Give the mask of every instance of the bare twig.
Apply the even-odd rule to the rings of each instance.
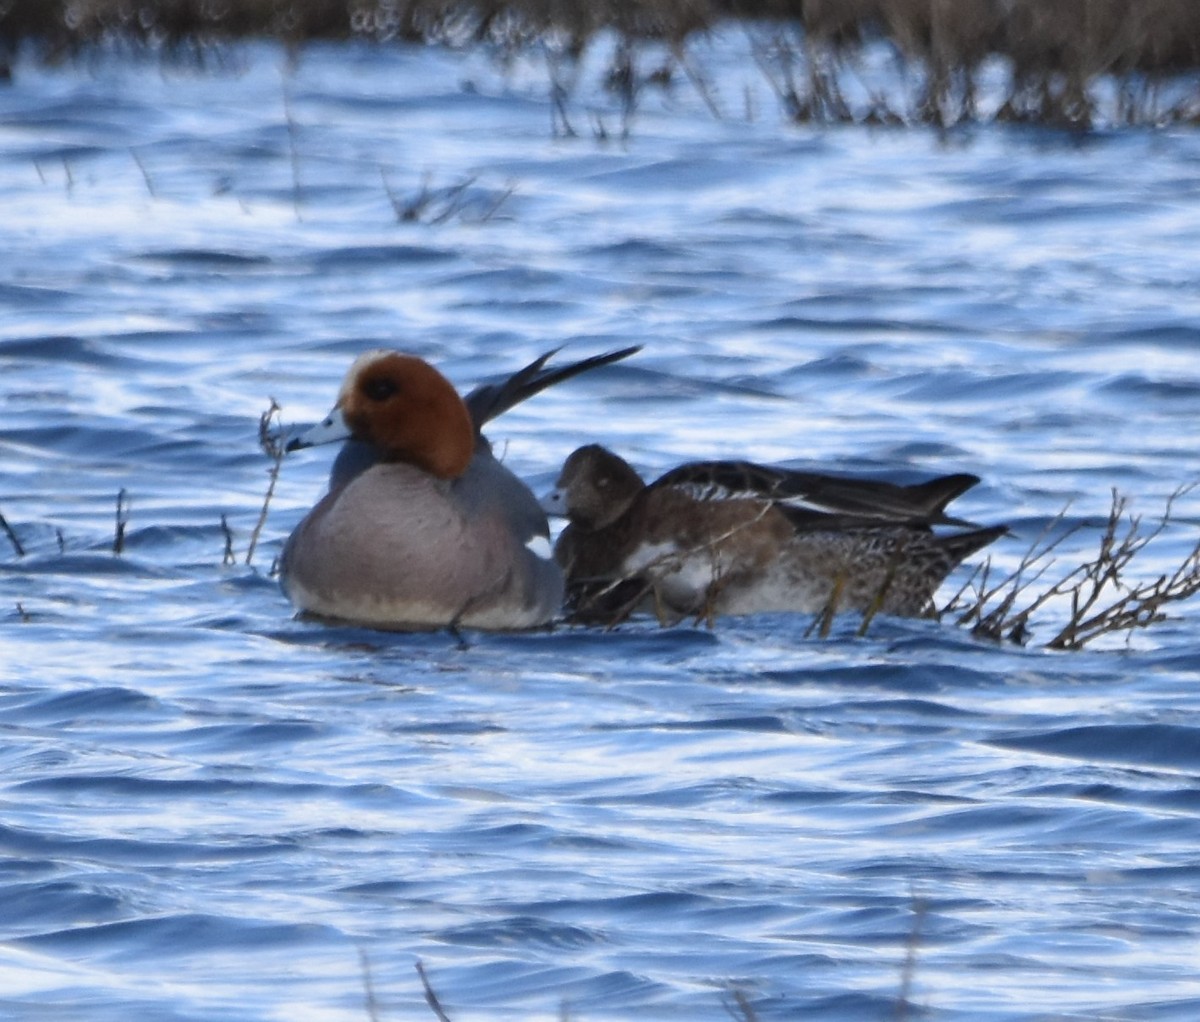
[[[415,966],[423,987],[426,1002],[440,1022],[452,1022],[444,1010],[428,978],[422,962],[418,959]]]
[[[236,558],[233,547],[233,533],[228,523],[226,514],[222,513],[220,516],[220,524],[224,539],[223,565],[231,565],[236,562]]]
[[[553,137],[577,138],[577,133],[570,122],[567,111],[567,103],[572,88],[563,81],[562,57],[550,46],[543,43],[541,48],[545,59],[550,82],[551,116],[552,120],[551,127]]]
[[[125,542],[125,535],[131,507],[126,491],[123,487],[118,493],[116,502],[115,525],[115,530],[113,546],[113,553],[119,555],[123,553]]]
[[[302,202],[298,141],[298,127],[293,115],[290,95],[286,78],[283,83],[282,95],[289,147],[289,156],[292,175],[294,212],[298,222],[302,220],[301,206]]]
[[[901,970],[901,986],[896,1007],[897,1022],[907,1022],[911,1005],[911,995],[918,957],[921,929],[929,907],[926,899],[914,896],[912,904],[913,912],[913,921],[905,943],[905,957]]]
[[[749,998],[741,988],[736,986],[731,986],[727,992],[728,996],[722,996],[722,1005],[730,1016],[736,1022],[757,1022],[758,1016]]]
[[[272,397],[269,408],[259,417],[259,442],[265,454],[272,459],[272,466],[268,471],[269,483],[257,521],[252,531],[245,560],[245,565],[250,565],[262,530],[267,520],[269,505],[274,493],[285,451],[276,434],[272,429],[272,425],[277,425],[281,407]]]
[[[476,175],[471,175],[445,191],[443,195],[444,205],[441,211],[430,219],[430,224],[440,224],[445,222],[455,215],[461,212],[464,204],[463,200],[467,189],[477,181]]]
[[[1121,573],[1169,524],[1176,499],[1193,488],[1193,484],[1177,490],[1169,497],[1161,519],[1148,533],[1141,532],[1141,518],[1131,515],[1124,535],[1117,532],[1127,501],[1114,491],[1112,509],[1095,559],[1083,566],[1083,577],[1072,591],[1072,610],[1070,620],[1046,645],[1052,649],[1078,649],[1100,635],[1146,627],[1167,618],[1161,607],[1200,594],[1200,540],[1196,543],[1175,570],[1152,581],[1127,587]],[[1106,605],[1100,606],[1101,599],[1114,591],[1124,593]]]
[[[17,556],[22,557],[26,554],[23,546],[5,517],[0,512],[0,525],[12,545]]]
[[[157,197],[153,181],[143,161],[137,151],[135,147],[130,147],[130,154],[135,164],[143,177],[148,193],[152,199]]]
[[[1029,637],[1032,615],[1054,599],[1066,599],[1070,606],[1067,620],[1044,646],[1049,649],[1076,650],[1102,635],[1132,631],[1166,620],[1165,607],[1200,594],[1200,539],[1196,542],[1173,571],[1146,582],[1131,584],[1124,579],[1127,569],[1172,522],[1177,501],[1196,487],[1197,482],[1177,488],[1167,499],[1162,515],[1154,526],[1145,527],[1140,516],[1128,515],[1128,499],[1114,489],[1107,519],[1101,529],[1095,556],[1071,569],[1018,610],[1018,600],[1054,563],[1049,561],[1028,577],[1026,573],[1082,526],[1076,525],[1047,541],[1046,535],[1063,521],[1065,509],[1034,542],[1015,571],[993,587],[982,583],[975,601],[958,619],[960,625],[976,621],[971,633],[996,640],[1005,638],[1022,644]],[[998,603],[985,613],[985,608],[998,596]]]
[[[392,186],[385,169],[381,167],[380,172],[384,188],[398,221],[406,223],[424,222],[433,225],[442,224],[457,216],[462,222],[483,223],[490,221],[504,204],[515,193],[516,185],[511,183],[496,196],[482,212],[468,218],[465,214],[468,207],[467,192],[478,179],[474,174],[448,187],[436,189],[431,187],[429,174],[424,175],[419,189],[411,198],[405,199],[398,195]],[[433,209],[435,202],[440,204],[437,210]]]
[[[695,66],[683,43],[679,42],[673,46],[672,53],[676,63],[682,70],[704,103],[713,119],[719,121],[723,119],[721,111],[715,99],[713,87],[702,72]]]
[[[504,204],[516,192],[516,183],[510,182],[506,187],[491,204],[478,218],[478,223],[487,223],[493,218]]]
[[[365,1006],[370,1022],[380,1022],[380,1015],[378,1009],[378,1004],[375,992],[369,959],[364,949],[360,947],[359,952],[360,965],[362,973],[365,999]]]

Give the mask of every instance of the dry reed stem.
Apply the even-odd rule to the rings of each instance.
[[[269,510],[281,468],[285,450],[272,426],[278,425],[281,407],[272,396],[269,408],[260,415],[259,426],[259,443],[265,454],[273,461],[268,473],[269,482],[258,518],[251,534],[244,564],[250,566],[262,531],[265,526]]]
[[[737,1022],[757,1022],[758,1016],[749,998],[742,989],[736,986],[728,988],[727,996],[722,996],[722,1005],[730,1016]]]
[[[364,990],[365,1007],[370,1022],[381,1022],[369,959],[365,950],[360,947],[359,952],[360,967],[362,974]]]
[[[114,540],[112,550],[115,555],[122,555],[125,545],[125,535],[130,516],[131,504],[125,489],[121,488],[118,493],[116,503]]]
[[[236,558],[233,546],[233,533],[228,523],[226,514],[222,513],[220,516],[220,526],[222,531],[224,542],[224,546],[222,564],[226,566],[232,565],[236,563]]]
[[[511,183],[495,197],[483,211],[472,217],[466,217],[468,191],[477,180],[477,175],[470,175],[459,182],[446,188],[435,189],[430,186],[430,175],[424,174],[420,188],[410,199],[402,199],[392,187],[385,169],[381,167],[380,171],[383,185],[398,222],[409,223],[421,222],[433,225],[443,224],[456,216],[462,223],[481,224],[491,221],[504,204],[515,193],[516,185]],[[433,210],[434,202],[440,202],[440,210]]]
[[[297,222],[302,222],[302,195],[300,175],[300,166],[298,142],[298,126],[293,116],[291,98],[286,78],[282,86],[282,99],[289,146],[289,156],[292,178],[294,212]]]
[[[132,159],[141,174],[145,184],[149,197],[153,199],[157,198],[156,190],[152,179],[145,164],[135,148],[131,146],[129,150]]]
[[[414,965],[420,978],[427,1003],[440,1022],[452,1022],[444,1010],[437,995],[428,978],[422,962],[418,959]]]
[[[901,984],[896,1007],[897,1022],[907,1022],[911,1005],[911,996],[918,958],[921,930],[929,907],[926,899],[914,896],[912,901],[913,913],[913,921],[905,942],[905,956],[901,971]]]
[[[25,556],[25,550],[19,539],[9,523],[2,513],[0,513],[0,525],[12,546],[17,556],[21,557]]]

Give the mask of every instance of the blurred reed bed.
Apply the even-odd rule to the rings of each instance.
[[[151,48],[165,53],[202,56],[220,44],[251,38],[274,38],[294,47],[316,40],[360,39],[491,46],[506,52],[537,49],[554,61],[578,60],[589,47],[605,45],[612,64],[611,84],[628,92],[677,72],[702,88],[703,76],[688,53],[689,43],[721,26],[737,25],[752,33],[754,59],[792,120],[821,123],[864,122],[947,126],[983,121],[1015,121],[1085,129],[1100,125],[1200,124],[1200,4],[1192,0],[653,0],[239,0],[9,0],[0,7],[0,64],[10,69],[14,54],[27,51],[51,63],[94,49]],[[880,83],[863,83],[863,54],[886,52],[895,71]],[[639,49],[651,43],[669,56],[644,73],[638,67]],[[994,74],[1000,79],[999,98],[981,104],[981,77]]]

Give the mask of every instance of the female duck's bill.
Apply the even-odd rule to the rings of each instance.
[[[498,630],[526,629],[546,624],[561,613],[564,585],[563,573],[551,556],[546,518],[528,487],[495,459],[481,429],[487,421],[548,386],[631,355],[638,348],[629,348],[546,369],[550,352],[502,382],[477,388],[464,400],[445,377],[421,358],[392,351],[368,351],[351,365],[330,416],[288,444],[288,451],[345,439],[331,476],[329,491],[288,537],[280,564],[283,590],[301,612],[385,629],[426,630],[457,626]]]
[[[576,620],[611,623],[640,608],[654,608],[662,618],[782,611],[825,613],[848,610],[909,616],[927,615],[937,588],[955,565],[1008,531],[1004,526],[980,528],[946,514],[945,506],[979,480],[970,474],[944,476],[913,486],[792,471],[738,461],[696,462],[676,467],[648,486],[628,463],[603,447],[589,444],[567,458],[556,489],[543,500],[543,508],[570,519],[554,550],[567,578],[569,608]],[[935,533],[932,526],[953,526],[953,532]]]

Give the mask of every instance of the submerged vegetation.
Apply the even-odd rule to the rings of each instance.
[[[11,0],[0,6],[0,54],[29,51],[50,62],[96,48],[143,47],[201,56],[212,46],[248,38],[272,38],[296,47],[312,41],[358,39],[490,46],[504,53],[527,51],[545,56],[552,91],[559,102],[564,62],[578,61],[601,37],[608,48],[608,86],[630,105],[642,86],[686,78],[717,114],[689,44],[722,25],[742,25],[750,36],[753,61],[794,121],[953,124],[991,119],[1087,128],[1097,124],[1200,124],[1200,5],[1191,0],[840,0],[593,0],[586,4],[551,0],[240,0],[235,4],[202,0]],[[865,66],[866,53],[884,53],[889,72],[881,77]]]

